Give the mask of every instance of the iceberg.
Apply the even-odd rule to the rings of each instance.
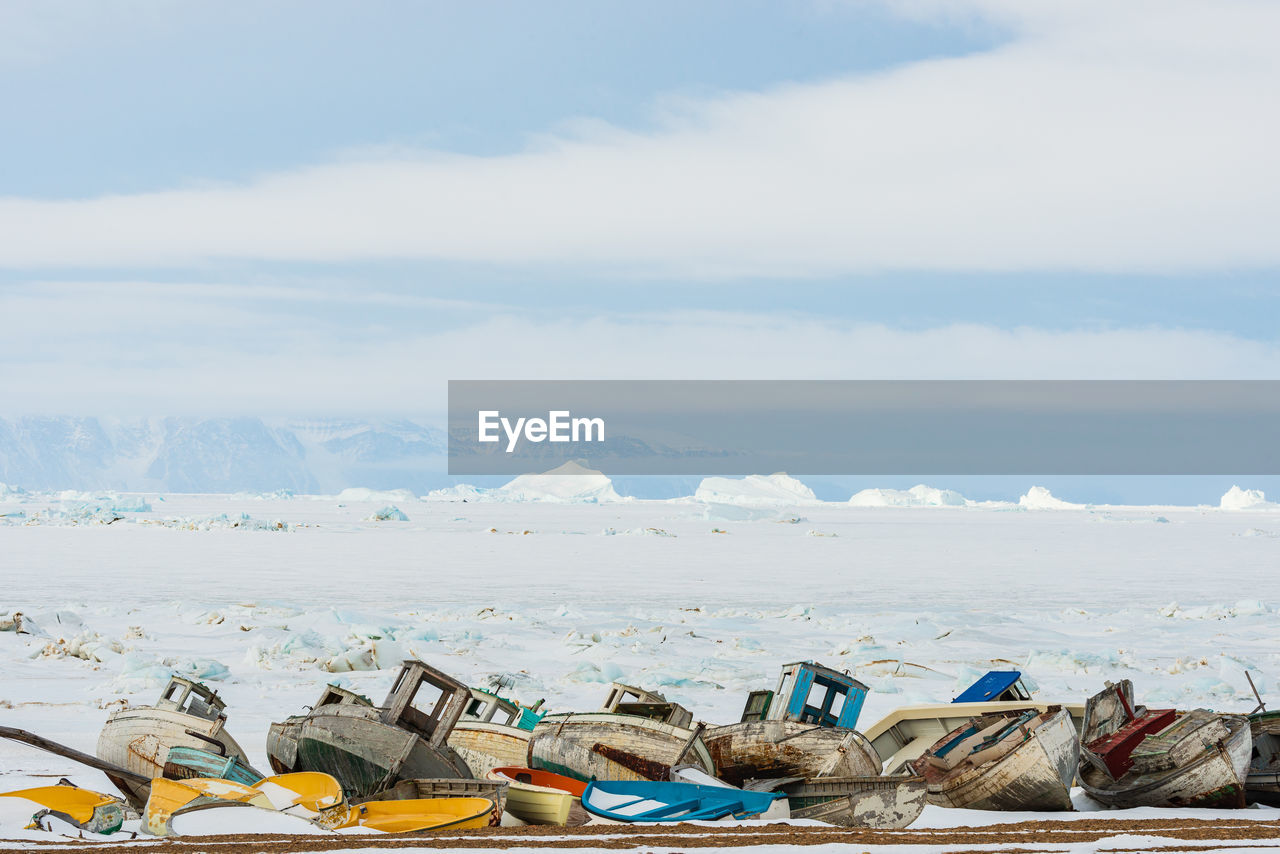
[[[864,489],[852,496],[848,502],[851,506],[870,507],[968,506],[972,503],[961,494],[953,490],[941,489],[921,484],[905,490],[878,488]]]
[[[1020,497],[1018,503],[1020,507],[1031,509],[1083,509],[1086,505],[1070,503],[1053,496],[1047,488],[1033,485],[1026,494]]]
[[[1243,489],[1234,484],[1222,497],[1219,505],[1220,509],[1230,511],[1253,510],[1271,510],[1280,509],[1280,503],[1267,501],[1263,490]]]
[[[489,492],[490,500],[507,501],[540,501],[560,503],[594,503],[613,502],[623,500],[614,489],[611,480],[600,471],[588,468],[583,461],[571,461],[542,474],[520,475],[505,485]]]
[[[711,504],[744,505],[786,505],[815,504],[819,502],[812,490],[799,480],[784,473],[776,473],[768,476],[750,475],[741,479],[718,477],[709,477],[702,480],[694,494],[694,500]]]

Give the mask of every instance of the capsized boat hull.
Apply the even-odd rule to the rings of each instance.
[[[928,764],[932,749],[914,765],[927,781],[929,802],[938,806],[954,808],[1005,811],[1068,811],[1072,809],[1070,790],[1076,775],[1079,753],[1076,730],[1064,708],[1046,719],[1042,714],[1026,738],[1003,754],[976,765],[965,762],[947,771]],[[962,732],[962,728],[944,737],[934,748],[939,747]]]
[[[372,797],[356,800],[411,800],[436,798],[481,797],[489,799],[495,805],[491,820],[495,825],[499,823],[506,808],[508,786],[504,782],[487,779],[419,778],[398,781],[395,785]]]
[[[447,829],[471,829],[489,826],[494,804],[487,798],[460,797],[454,798],[410,799],[367,801],[353,807],[353,821],[351,825],[389,833],[399,833],[433,831]]]
[[[581,781],[551,772],[515,766],[500,766],[489,771],[489,779],[503,782],[508,785],[507,801],[510,814],[527,824],[561,826],[577,826],[585,823],[588,818],[579,801],[586,784]]]
[[[530,738],[527,764],[532,768],[548,771],[581,780],[667,780],[673,767],[680,763],[696,765],[714,776],[715,766],[706,745],[694,731],[638,716],[603,712],[545,716],[536,726]]]
[[[726,818],[747,819],[766,813],[782,793],[746,791],[734,788],[680,782],[646,781],[593,781],[586,786],[581,798],[583,807],[593,815],[608,821],[626,823],[647,823],[679,821],[714,821]]]
[[[175,746],[218,751],[248,764],[244,751],[223,728],[221,719],[212,720],[171,710],[152,707],[140,707],[117,711],[108,718],[99,736],[95,752],[99,758],[151,779],[163,776],[169,750]],[[108,774],[135,807],[143,807],[149,795],[149,787],[135,782],[115,778]]]
[[[891,829],[907,827],[919,817],[927,801],[927,789],[924,779],[918,776],[854,776],[841,778],[819,778],[783,785],[783,791],[789,796],[791,817],[818,820],[844,827]]]
[[[119,830],[123,823],[125,816],[122,804],[116,799],[90,790],[68,785],[57,785],[31,788],[4,793],[0,793],[0,797],[23,799],[88,832],[106,834]]]
[[[142,826],[146,832],[156,836],[168,836],[172,831],[170,824],[173,818],[184,811],[219,802],[246,804],[267,809],[273,809],[273,805],[267,796],[257,789],[227,780],[217,779],[195,778],[178,781],[159,778],[152,781],[149,797],[143,811]]]
[[[713,728],[703,735],[719,779],[738,787],[752,779],[833,776],[843,777],[875,775],[881,771],[881,762],[868,740],[855,730],[786,720],[747,721]]]
[[[1081,762],[1078,773],[1081,786],[1091,798],[1114,808],[1129,808],[1145,806],[1163,807],[1241,808],[1246,805],[1245,794],[1252,744],[1248,722],[1244,717],[1235,715],[1220,715],[1228,730],[1227,737],[1206,749],[1193,761],[1168,771],[1148,774],[1127,773],[1117,781],[1089,762]]]
[[[526,764],[531,731],[507,725],[484,721],[460,720],[454,727],[448,739],[448,745],[458,752],[476,777],[484,778],[493,767],[522,765]]]

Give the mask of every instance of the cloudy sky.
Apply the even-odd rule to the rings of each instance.
[[[0,201],[0,395],[7,413],[396,415],[439,412],[449,378],[1280,378],[1280,239],[1279,5],[1267,0],[836,0],[663,2],[227,2],[11,0],[0,6],[0,97],[4,107]]]

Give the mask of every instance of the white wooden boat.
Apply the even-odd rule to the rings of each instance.
[[[154,705],[128,708],[114,712],[103,726],[96,747],[97,757],[150,780],[162,776],[170,748],[181,746],[201,749],[248,763],[243,750],[224,728],[226,722],[225,703],[215,692],[202,684],[174,675]],[[143,808],[149,794],[147,785],[109,773],[107,774],[135,808]]]
[[[692,714],[678,704],[667,702],[661,695],[614,682],[601,712],[547,715],[535,727],[529,743],[529,766],[581,780],[668,780],[672,769],[683,763],[695,765],[714,775],[715,765],[701,736],[701,726],[691,729]]]
[[[781,788],[787,795],[791,818],[820,820],[839,826],[884,829],[906,828],[918,818],[926,803],[927,787],[922,777],[909,775],[874,776],[824,777],[784,783]]]
[[[1053,708],[1042,713],[1034,710],[991,713],[975,718],[935,742],[913,766],[926,781],[929,802],[939,806],[968,809],[1018,811],[1049,811],[1072,810],[1070,791],[1075,777],[1079,753],[1076,732],[1066,709]]]
[[[1108,686],[1088,701],[1081,743],[1080,782],[1088,796],[1111,807],[1126,808],[1145,806],[1235,808],[1243,807],[1253,745],[1248,719],[1240,715],[1224,715],[1201,709],[1185,712],[1170,709],[1152,710],[1134,703],[1131,681],[1125,680]]]
[[[1017,671],[995,671],[985,676],[950,703],[922,704],[900,707],[863,730],[883,764],[883,774],[895,775],[909,772],[911,764],[939,739],[974,718],[985,714],[1033,709],[1043,713],[1055,705],[1067,710],[1077,731],[1084,714],[1084,704],[1053,704],[1034,700]]]
[[[460,754],[475,776],[484,777],[492,768],[500,766],[521,766],[527,763],[529,740],[536,722],[543,716],[539,713],[542,701],[529,708],[493,693],[472,687],[471,698],[463,715],[451,732],[448,743]]]

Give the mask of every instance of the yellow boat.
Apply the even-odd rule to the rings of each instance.
[[[461,797],[378,801],[368,801],[355,806],[351,809],[352,819],[347,826],[357,826],[389,833],[398,833],[458,829],[480,828],[488,826],[494,805],[488,798]]]
[[[25,799],[44,808],[33,812],[32,822],[26,829],[35,829],[37,825],[36,815],[46,810],[60,818],[67,820],[86,831],[96,833],[112,833],[120,828],[124,819],[124,812],[118,799],[89,790],[69,785],[54,785],[27,789],[4,793],[0,793],[0,797]]]
[[[339,782],[331,775],[319,772],[295,772],[268,777],[254,784],[253,788],[265,794],[277,810],[305,817],[324,827],[332,829],[349,825],[351,809]]]
[[[173,816],[185,809],[218,801],[242,803],[274,810],[271,800],[260,790],[228,780],[208,778],[194,778],[175,781],[157,777],[152,782],[149,796],[143,813],[143,829],[156,836],[164,836],[170,833],[169,823]]]
[[[496,767],[489,772],[488,779],[508,783],[506,812],[529,824],[562,826],[583,824],[589,817],[580,806],[580,798],[586,786],[584,782],[551,772],[523,767]]]

